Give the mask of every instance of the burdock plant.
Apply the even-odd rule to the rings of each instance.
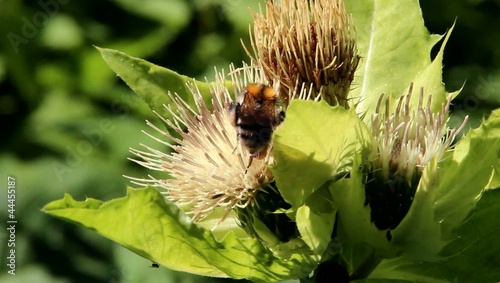
[[[498,189],[499,113],[493,112],[477,129],[468,129],[466,117],[451,125],[449,108],[458,92],[448,93],[441,82],[442,57],[451,29],[445,36],[431,35],[424,27],[418,1],[328,1],[285,0],[267,2],[265,9],[255,13],[250,47],[245,47],[251,58],[248,64],[238,67],[230,66],[228,73],[216,71],[212,82],[199,82],[118,51],[98,48],[105,61],[152,109],[167,127],[147,122],[153,131],[148,133],[160,146],[133,146],[131,160],[152,170],[148,176],[128,176],[131,182],[143,188],[129,188],[126,197],[105,202],[89,198],[81,203],[68,196],[44,206],[45,212],[90,228],[148,259],[168,268],[213,277],[227,277],[264,282],[298,279],[302,282],[332,282],[396,280],[402,282],[496,282],[500,280],[499,236],[500,194]],[[228,107],[249,83],[268,84],[278,94],[287,118],[273,133],[270,149],[249,164],[250,152],[238,142],[237,130],[229,120]],[[430,51],[441,40],[441,47],[432,61]]]

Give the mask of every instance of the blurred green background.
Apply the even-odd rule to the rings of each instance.
[[[0,151],[0,171],[3,177],[0,213],[0,282],[231,282],[231,280],[209,279],[159,268],[150,268],[150,262],[90,231],[48,216],[39,211],[43,205],[68,193],[82,201],[86,196],[104,200],[124,196],[128,182],[122,175],[145,176],[147,171],[127,160],[129,147],[137,147],[141,143],[158,146],[140,131],[149,129],[143,120],[156,120],[148,108],[106,65],[93,45],[120,50],[130,55],[143,58],[191,77],[213,79],[213,66],[226,69],[230,62],[238,63],[247,59],[240,43],[240,37],[248,42],[248,29],[251,19],[248,6],[257,11],[259,1],[227,0],[150,0],[144,1],[122,0],[93,1],[49,0],[32,1],[0,0],[0,111],[2,135]],[[445,51],[444,64],[444,81],[449,91],[465,87],[453,107],[452,123],[458,122],[466,113],[472,116],[470,125],[474,126],[493,109],[500,107],[500,0],[431,1],[423,0],[421,4],[426,25],[431,32],[443,34],[456,20],[456,26]],[[6,189],[8,175],[17,179],[16,214],[18,221],[16,232],[16,276],[7,275],[6,260],[8,252],[5,242],[8,236],[5,228],[7,216]]]

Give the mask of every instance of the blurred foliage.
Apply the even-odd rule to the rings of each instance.
[[[458,125],[465,115],[470,115],[469,126],[477,127],[482,118],[489,115],[491,110],[500,107],[500,51],[498,47],[500,43],[500,34],[494,31],[500,27],[500,0],[483,0],[439,1],[424,0],[420,1],[426,26],[430,32],[442,34],[456,21],[456,25],[445,50],[443,63],[444,67],[443,78],[447,89],[451,91],[463,88],[457,99],[453,101],[452,110],[454,114],[451,120],[452,126]]]
[[[157,121],[148,108],[107,66],[93,45],[116,49],[198,79],[213,79],[213,67],[226,68],[231,61],[237,64],[246,58],[239,39],[248,42],[248,26],[252,19],[247,7],[257,10],[259,1],[227,0],[182,0],[144,1],[122,0],[94,1],[44,0],[38,1],[0,0],[0,114],[3,137],[0,141],[0,169],[6,184],[7,174],[17,178],[16,213],[17,221],[16,238],[17,276],[6,274],[7,236],[4,228],[7,211],[4,205],[0,206],[0,282],[219,282],[228,280],[210,279],[149,267],[151,263],[98,235],[43,214],[39,210],[43,205],[67,192],[80,199],[89,196],[102,200],[123,196],[127,182],[121,175],[142,176],[147,172],[127,159],[129,147],[152,143],[140,130],[148,130],[143,120]],[[444,81],[449,92],[465,86],[454,106],[453,122],[468,113],[472,117],[470,125],[474,126],[493,109],[500,106],[500,37],[497,30],[500,25],[500,0],[433,1],[421,0],[425,24],[431,32],[442,34],[456,21],[456,26],[445,51],[444,62]]]

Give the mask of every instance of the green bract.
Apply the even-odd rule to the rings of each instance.
[[[292,100],[286,112],[286,119],[274,133],[273,147],[272,180],[254,195],[253,203],[238,208],[228,219],[239,218],[242,228],[208,230],[205,223],[195,223],[179,208],[154,188],[128,189],[126,197],[105,202],[92,199],[78,202],[68,195],[45,206],[43,212],[89,228],[142,256],[169,268],[208,276],[237,278],[265,282],[295,279],[311,282],[309,276],[319,265],[330,264],[344,268],[354,282],[444,282],[496,282],[500,280],[500,234],[500,176],[500,116],[497,111],[477,129],[470,130],[440,158],[434,158],[420,171],[409,209],[395,228],[379,230],[370,215],[372,207],[366,205],[367,163],[367,157],[374,141],[369,123],[381,94],[390,96],[392,112],[400,96],[406,93],[412,82],[415,89],[424,88],[426,94],[432,93],[431,111],[438,112],[449,97],[442,82],[442,61],[444,48],[451,31],[447,33],[434,60],[430,56],[431,49],[444,37],[429,34],[423,23],[418,1],[380,0],[346,1],[347,11],[352,13],[357,33],[357,44],[362,60],[354,79],[349,97],[355,108],[332,107],[323,101]],[[211,97],[208,83],[198,82],[138,58],[134,58],[115,50],[98,48],[105,61],[149,106],[167,120],[175,115],[162,106],[173,102],[167,92],[175,93],[195,110],[202,99],[209,104]],[[187,82],[194,82],[203,98],[195,102]],[[416,108],[419,95],[413,95],[409,106]],[[209,198],[209,202],[218,197],[217,193]],[[224,117],[213,114],[214,120]]]
[[[330,241],[335,219],[335,213],[337,209],[333,204],[332,197],[327,189],[327,184],[346,174],[352,166],[353,157],[362,147],[362,143],[368,139],[367,129],[354,112],[340,107],[330,107],[326,102],[300,101],[293,101],[287,111],[287,118],[281,128],[276,132],[273,147],[276,165],[273,171],[277,186],[284,199],[292,205],[293,217],[296,221],[301,237],[317,255],[323,255]]]

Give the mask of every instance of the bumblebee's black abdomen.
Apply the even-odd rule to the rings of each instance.
[[[237,98],[235,102],[231,102],[228,106],[228,114],[231,124],[236,127],[239,142],[247,149],[251,156],[248,167],[250,166],[253,158],[261,159],[266,156],[271,143],[273,132],[276,128],[285,118],[285,113],[279,102],[279,98],[276,93],[276,90],[267,85],[252,83],[245,87]]]
[[[277,126],[280,122],[275,115],[270,115],[264,111],[256,111],[252,112],[252,115],[247,114],[247,112],[241,111],[237,121],[237,126],[242,127],[260,127],[273,128]],[[242,109],[245,110],[247,109]]]
[[[259,125],[260,124],[248,124],[238,123],[237,125],[240,130],[242,130],[252,132],[258,131],[264,128],[271,129],[271,127]]]
[[[273,131],[271,127],[263,127],[256,125],[240,125],[238,131],[238,136],[243,145],[249,150],[250,154],[255,154],[267,149],[271,140]]]

